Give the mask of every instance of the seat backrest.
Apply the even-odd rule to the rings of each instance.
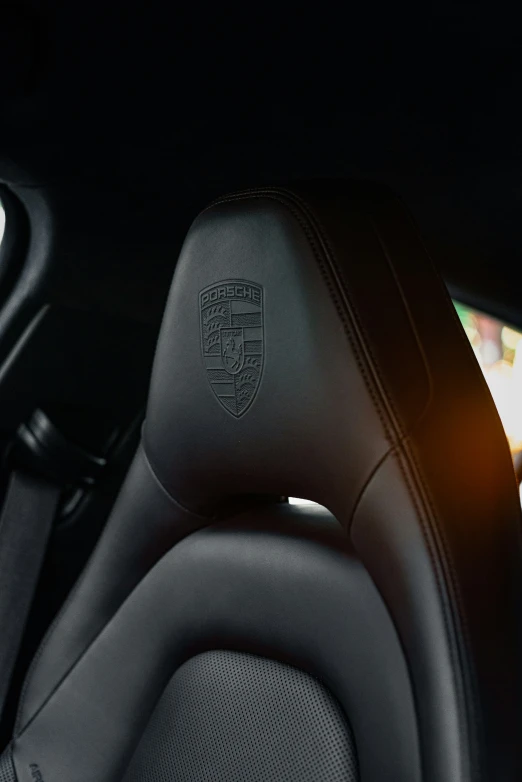
[[[522,772],[522,667],[520,506],[508,447],[492,399],[448,297],[402,204],[385,188],[332,183],[290,189],[264,188],[222,198],[198,216],[187,237],[176,270],[157,350],[142,444],[106,530],[87,569],[43,645],[28,676],[11,751],[17,779],[73,782],[192,779],[413,781],[520,780]],[[285,496],[305,497],[329,509],[290,507],[279,500]]]

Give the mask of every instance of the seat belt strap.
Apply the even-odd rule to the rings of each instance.
[[[0,726],[5,713],[11,682],[48,545],[53,524],[60,511],[59,506],[64,490],[71,487],[92,485],[106,463],[105,459],[94,456],[66,438],[41,409],[36,409],[28,421],[19,427],[8,458],[12,468],[0,521]]]
[[[0,520],[0,721],[3,715],[14,669],[44,560],[51,531],[58,507],[63,487],[20,470],[16,470],[11,474]]]

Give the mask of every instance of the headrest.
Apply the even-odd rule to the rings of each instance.
[[[509,451],[496,410],[447,292],[437,274],[402,203],[387,190],[378,186],[332,183],[290,189],[266,188],[223,197],[200,214],[189,231],[177,266],[156,355],[144,439],[145,451],[160,482],[175,500],[192,511],[211,514],[228,501],[243,495],[287,495],[308,498],[327,507],[348,526],[365,488],[387,458],[400,453],[416,464],[436,502],[494,508],[500,490],[517,500]]]

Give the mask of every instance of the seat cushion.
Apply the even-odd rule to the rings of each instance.
[[[361,779],[419,782],[421,776],[414,700],[404,655],[389,613],[340,526],[327,511],[275,503],[193,533],[176,546],[144,578],[12,746],[18,782],[34,782],[28,766],[36,762],[45,781],[122,782],[134,755],[134,781],[146,767],[157,774],[172,751],[187,759],[186,776],[191,763],[203,763],[221,742],[210,738],[215,728],[223,737],[241,734],[238,763],[230,762],[238,774],[242,761],[262,778],[263,766],[277,755],[287,764],[279,779],[290,779],[309,762],[309,752],[317,756],[314,770],[319,780],[337,779],[324,761],[329,730],[333,754],[347,774],[356,753]],[[248,740],[257,734],[259,746],[258,767],[251,760]],[[242,715],[238,707],[248,687],[252,689]],[[263,747],[262,726],[271,730]],[[312,733],[318,749],[311,751]],[[285,696],[276,704],[277,691]]]
[[[359,778],[354,742],[348,722],[338,703],[320,682],[303,672],[273,660],[225,650],[206,652],[190,659],[175,673],[158,704],[125,778],[125,782],[227,782],[281,780],[288,782],[356,782]]]

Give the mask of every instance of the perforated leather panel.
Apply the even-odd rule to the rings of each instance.
[[[309,675],[275,661],[235,652],[213,651],[192,658],[177,671],[159,702],[127,772],[123,782],[211,782],[266,782],[271,779],[289,782],[356,782],[359,778],[355,748],[350,728],[337,702],[323,685]]]
[[[16,776],[13,765],[12,761],[11,752],[9,748],[0,758],[0,782],[16,782]]]

